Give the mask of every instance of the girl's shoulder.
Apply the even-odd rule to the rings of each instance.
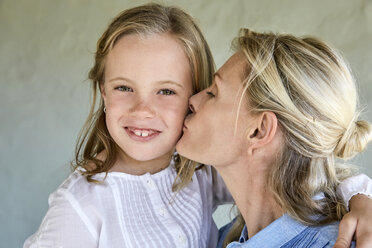
[[[106,180],[95,182],[89,182],[85,176],[83,176],[81,171],[78,169],[73,171],[49,197],[49,205],[53,204],[53,202],[57,202],[62,199],[69,201],[75,201],[81,203],[85,200],[90,199],[90,201],[97,198],[97,191],[101,191],[106,188],[107,184]]]

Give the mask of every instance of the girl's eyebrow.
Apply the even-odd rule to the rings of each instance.
[[[174,85],[182,89],[184,89],[184,86],[181,84],[177,82],[170,80],[166,80],[162,81],[157,81],[157,83],[161,85],[168,84]]]
[[[116,77],[114,78],[109,80],[108,82],[119,81],[125,81],[131,83],[133,83],[133,81],[127,78],[123,77]]]
[[[170,80],[160,80],[162,81],[157,81],[154,83],[161,85],[169,84],[174,85],[182,89],[184,89],[184,86],[181,84],[177,82]],[[134,83],[132,84],[136,83],[134,81],[124,77],[116,77],[112,79],[111,79],[108,81],[109,83],[115,81],[124,81],[130,83]]]

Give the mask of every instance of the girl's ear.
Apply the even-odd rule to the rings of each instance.
[[[248,139],[249,143],[248,152],[250,155],[253,154],[254,150],[261,148],[270,143],[274,138],[277,131],[277,129],[278,121],[276,116],[273,112],[265,111],[257,116],[255,121],[256,125],[252,128],[248,134]]]
[[[104,87],[104,83],[100,83],[99,86],[100,90],[103,100],[105,100],[106,96]]]

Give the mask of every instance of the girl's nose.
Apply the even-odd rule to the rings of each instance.
[[[130,110],[131,117],[132,116],[136,118],[143,119],[153,118],[156,116],[156,112],[151,105],[143,101],[138,101]]]

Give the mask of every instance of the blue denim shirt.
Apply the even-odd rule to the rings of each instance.
[[[332,248],[337,238],[339,222],[334,222],[326,225],[313,227],[306,226],[295,220],[287,215],[284,215],[273,222],[268,226],[249,239],[248,238],[248,233],[245,225],[238,241],[231,242],[226,248],[271,248],[308,247],[312,247],[316,248],[321,247],[328,247]],[[234,221],[221,228],[219,232],[220,235],[217,248],[222,248],[223,241],[225,238]],[[351,247],[355,247],[355,243],[353,243]]]

